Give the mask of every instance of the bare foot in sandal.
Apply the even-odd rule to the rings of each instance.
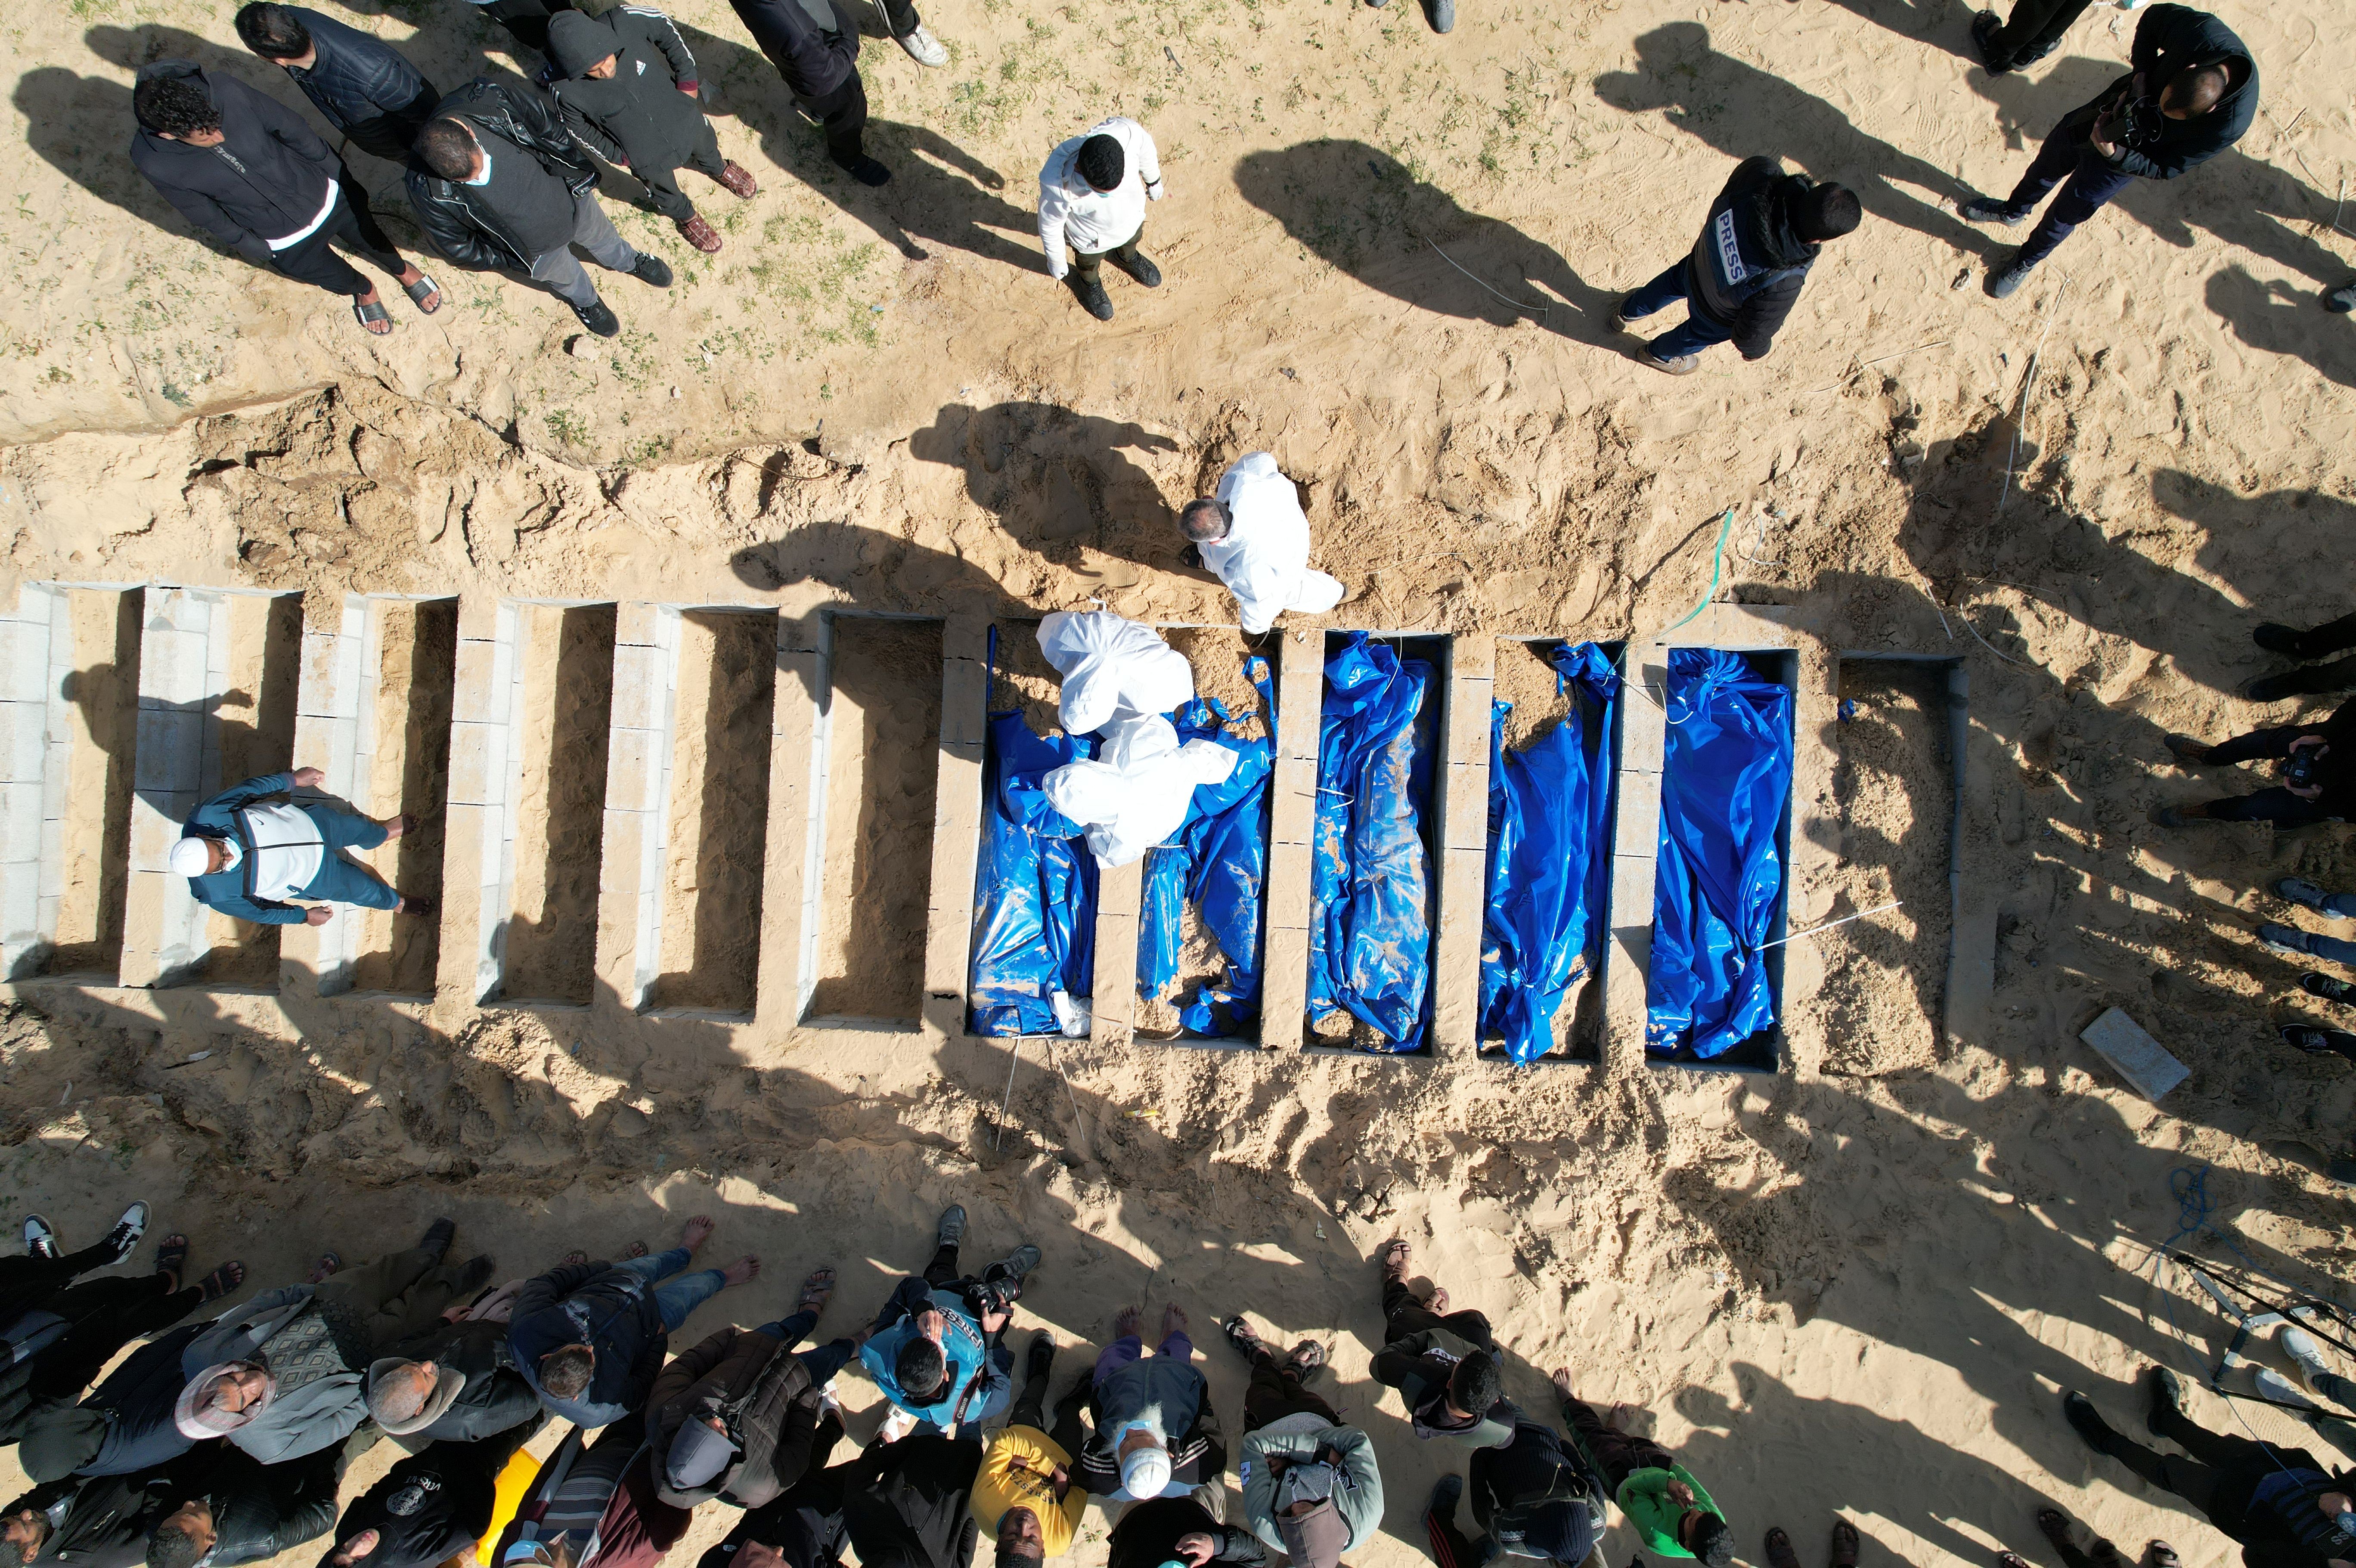
[[[2154,1568],[2180,1568],[2180,1561],[2177,1552],[2168,1542],[2158,1539],[2153,1539],[2147,1542],[2147,1550]]]
[[[1402,1238],[1394,1238],[1386,1243],[1379,1258],[1384,1277],[1387,1281],[1404,1281],[1411,1260],[1411,1244]]]
[[[646,1256],[649,1250],[645,1243],[638,1241],[633,1241],[623,1249],[619,1255],[621,1261],[631,1261]]]
[[[1853,1524],[1845,1520],[1839,1520],[1833,1526],[1831,1541],[1830,1568],[1856,1568],[1860,1548],[1860,1536]]]
[[[682,1234],[682,1244],[691,1253],[699,1249],[703,1243],[712,1232],[716,1223],[708,1216],[695,1216],[686,1221]]]
[[[1767,1531],[1764,1540],[1765,1555],[1772,1568],[1799,1568],[1799,1563],[1789,1535],[1782,1527],[1773,1527]]]
[[[831,1265],[822,1265],[805,1277],[796,1309],[821,1315],[836,1286],[838,1271]]]
[[[240,1287],[245,1279],[245,1268],[241,1262],[232,1260],[218,1266],[199,1282],[200,1304],[209,1304],[218,1300]]]
[[[586,1252],[576,1249],[566,1253],[560,1261],[561,1266],[576,1266],[587,1264],[590,1260]]]
[[[182,1287],[182,1276],[189,1246],[188,1239],[184,1233],[174,1232],[162,1237],[158,1242],[154,1272],[166,1276],[169,1285],[169,1294],[177,1294]]]
[[[339,1253],[331,1250],[323,1253],[309,1278],[309,1283],[316,1285],[322,1283],[343,1269],[344,1262]]]

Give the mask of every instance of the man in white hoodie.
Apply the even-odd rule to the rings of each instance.
[[[1194,500],[1180,513],[1179,527],[1199,553],[1201,564],[1217,575],[1236,598],[1245,634],[1262,635],[1288,610],[1314,614],[1329,611],[1341,602],[1344,590],[1339,580],[1308,566],[1311,545],[1309,525],[1293,483],[1279,470],[1271,453],[1255,452],[1237,460],[1223,474],[1213,497]]]
[[[1108,253],[1116,265],[1147,288],[1159,287],[1162,278],[1156,265],[1138,251],[1147,201],[1160,201],[1164,193],[1155,144],[1148,132],[1133,120],[1113,116],[1084,134],[1063,141],[1052,152],[1040,173],[1039,229],[1051,277],[1068,283],[1084,307],[1099,321],[1110,321],[1115,311],[1100,280],[1100,264]],[[1067,263],[1066,245],[1076,255]]]

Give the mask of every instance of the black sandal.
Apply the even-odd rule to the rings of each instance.
[[[443,302],[437,298],[433,304],[427,304],[425,301],[440,293],[438,285],[431,276],[421,272],[417,283],[402,285],[406,294],[423,314],[431,315],[438,311]]]
[[[232,1260],[218,1266],[200,1282],[200,1304],[208,1304],[217,1300],[240,1287],[245,1277],[245,1269],[241,1262]]]
[[[355,299],[352,305],[356,318],[371,336],[382,336],[391,334],[391,324],[389,313],[381,300],[364,302]]]
[[[832,1265],[822,1265],[806,1277],[797,1306],[797,1311],[809,1311],[821,1314],[837,1284],[837,1271]]]
[[[154,1272],[166,1276],[170,1282],[170,1294],[177,1294],[182,1287],[182,1274],[190,1247],[188,1238],[183,1233],[174,1232],[162,1238],[158,1243]]]

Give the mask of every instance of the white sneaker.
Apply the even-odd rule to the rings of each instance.
[[[2310,1380],[2329,1371],[2316,1340],[2303,1328],[2286,1324],[2277,1330],[2276,1344],[2301,1370]]]
[[[917,1418],[905,1411],[895,1408],[881,1425],[878,1435],[880,1441],[887,1444],[896,1442],[911,1434],[917,1424]]]
[[[948,50],[920,25],[896,40],[906,53],[920,65],[930,68],[943,67],[948,63]]]
[[[2254,1371],[2254,1381],[2260,1393],[2270,1399],[2300,1410],[2313,1410],[2318,1408],[2286,1379],[2271,1368],[2260,1367]]]

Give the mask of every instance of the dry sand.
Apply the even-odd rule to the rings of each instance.
[[[616,618],[615,606],[526,606],[519,814],[514,907],[508,925],[502,987],[504,996],[585,1005],[592,999]]]
[[[766,1319],[816,1263],[843,1267],[838,1330],[924,1259],[938,1206],[968,1203],[977,1260],[1026,1235],[1046,1251],[1024,1317],[1096,1343],[1124,1300],[1334,1339],[1338,1397],[1376,1436],[1387,1518],[1357,1568],[1420,1562],[1422,1499],[1443,1465],[1368,1380],[1376,1247],[1393,1232],[1510,1346],[1508,1390],[1539,1411],[1556,1363],[1597,1399],[1635,1402],[1732,1515],[1743,1558],[1780,1521],[1811,1563],[1836,1511],[1859,1524],[1868,1563],[1986,1564],[2000,1544],[2051,1564],[2030,1520],[2051,1499],[2132,1547],[2160,1534],[2201,1568],[2230,1560],[2213,1529],[2084,1451],[2059,1417],[2059,1390],[2078,1385],[2132,1429],[2137,1369],[2218,1320],[2135,1273],[2179,1221],[2170,1172],[2208,1162],[2217,1213],[2267,1265],[2316,1284],[2348,1271],[2348,1200],[2308,1168],[2356,1125],[2356,1068],[2285,1051],[2273,1025],[2316,1015],[2253,933],[2284,873],[2356,886],[2344,833],[2153,829],[2146,812],[2220,788],[2169,763],[2161,737],[2291,721],[2330,704],[2245,702],[2256,621],[2317,622],[2348,609],[2339,561],[2356,520],[2356,333],[2316,306],[2356,253],[2329,220],[2356,140],[2340,61],[2308,10],[2227,7],[2262,61],[2269,108],[2238,148],[2176,183],[2136,187],[2001,306],[1976,281],[2010,239],[1966,229],[1941,203],[2015,178],[2044,129],[2116,71],[2136,18],[2102,5],[2035,70],[1991,81],[1960,58],[1968,8],[1885,0],[1471,5],[1443,41],[1403,1],[1211,0],[1023,11],[990,0],[928,4],[954,66],[924,73],[880,42],[862,58],[894,184],[870,194],[830,174],[720,0],[685,0],[728,150],[763,179],[753,204],[694,188],[729,240],[708,261],[614,193],[622,230],[680,269],[669,293],[616,283],[624,336],[577,355],[560,304],[442,267],[449,306],[369,340],[339,303],[198,246],[123,160],[128,78],[140,60],[186,52],[292,99],[195,0],[96,1],[16,16],[9,134],[31,147],[0,229],[19,287],[0,315],[0,583],[166,581],[298,590],[315,624],[348,592],[802,605],[993,618],[1008,629],[997,696],[1053,724],[1028,620],[1094,601],[1143,620],[1224,621],[1216,585],[1180,570],[1169,511],[1257,448],[1298,479],[1347,625],[1617,638],[1655,633],[1705,596],[1719,514],[1739,507],[1719,596],[1786,607],[1841,648],[1949,648],[1970,667],[1972,743],[1964,836],[1997,906],[1992,1000],[1969,1038],[1938,1040],[1944,799],[1935,705],[1887,691],[1835,735],[1826,798],[1800,800],[1795,839],[1840,847],[1835,875],[1793,887],[1794,927],[1899,896],[1906,910],[1792,946],[1785,984],[1791,1071],[1771,1081],[1673,1072],[1067,1044],[1021,1063],[1002,1147],[993,1145],[1006,1049],[631,1015],[604,987],[562,1026],[446,990],[426,1002],[39,984],[15,991],[0,1030],[9,1225],[34,1208],[86,1240],[134,1192],[261,1286],[296,1277],[322,1244],[364,1254],[446,1212],[517,1273],[712,1214],[767,1270],[689,1326]],[[1771,359],[1669,379],[1634,367],[1605,324],[1619,295],[1680,254],[1738,155],[1768,149],[1861,190],[1868,227],[1827,251]],[[1099,327],[1037,270],[1031,176],[1052,142],[1117,109],[1155,129],[1170,182],[1146,236],[1165,288],[1110,281],[1119,317]],[[451,86],[507,58],[495,32],[455,5],[354,13]],[[2153,1028],[2194,1075],[2157,1109],[2134,1097],[2074,1037],[2113,1004]],[[755,975],[760,868],[710,838],[669,874],[724,895],[729,1007]],[[767,799],[767,699],[747,670],[714,695],[758,711],[761,740],[711,776],[747,823]],[[1204,1332],[1215,1402],[1236,1427],[1241,1368]],[[378,939],[368,962],[425,982],[435,966]],[[672,1559],[685,1563],[728,1523],[711,1509]],[[124,667],[102,636],[76,680]],[[389,208],[391,168],[354,160]]]

